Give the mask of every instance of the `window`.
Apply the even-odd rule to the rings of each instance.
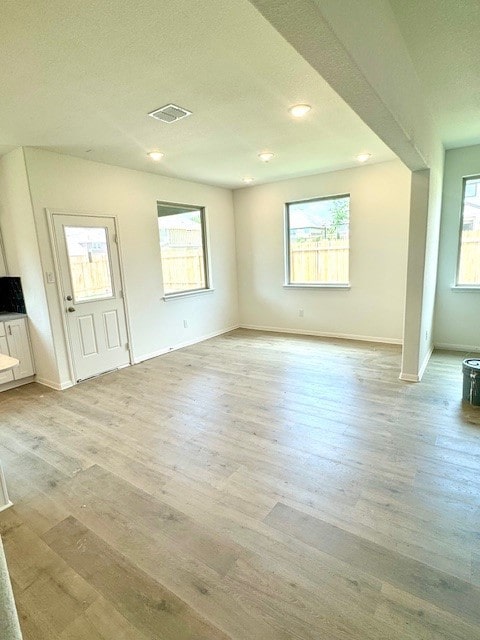
[[[166,296],[179,293],[204,290],[209,288],[206,257],[205,222],[205,208],[166,203],[158,203],[158,220],[162,266],[164,290]]]
[[[480,176],[477,177],[464,179],[463,198],[460,232],[460,242],[456,286],[480,286]]]
[[[349,285],[349,194],[300,202],[288,203],[286,209],[287,280],[287,284],[300,285]]]

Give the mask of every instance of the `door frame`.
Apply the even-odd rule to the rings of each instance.
[[[120,284],[123,295],[122,299],[127,333],[129,364],[130,366],[134,364],[132,345],[132,340],[127,295],[125,283],[124,270],[118,221],[117,215],[62,210],[45,208],[51,251],[53,262],[57,297],[62,324],[64,342],[66,349],[71,386],[79,384],[76,377],[72,348],[70,332],[64,311],[65,300],[64,299],[65,294],[63,290],[59,254],[55,232],[54,223],[54,216],[57,215],[76,217],[88,217],[93,219],[106,218],[113,220],[115,232],[120,275]],[[54,343],[55,345],[55,339],[52,335]]]

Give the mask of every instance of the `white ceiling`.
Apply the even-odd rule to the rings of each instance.
[[[233,188],[243,186],[242,176],[255,176],[256,183],[356,166],[355,155],[366,150],[372,154],[372,163],[396,157],[386,146],[255,9],[247,0],[181,0],[157,3],[147,0],[26,0],[19,2],[11,0],[2,4],[0,27],[0,154],[17,145],[36,146],[97,161]],[[192,116],[170,125],[147,118],[147,113],[171,101],[193,112]],[[300,101],[314,106],[305,120],[295,121],[286,113],[289,106]],[[154,147],[164,151],[165,159],[159,164],[152,163],[145,154]],[[256,156],[262,150],[274,151],[276,157],[268,164],[261,163]]]
[[[0,144],[0,156],[4,155],[9,152],[16,148],[17,145],[8,145]]]
[[[480,6],[477,0],[390,0],[393,9],[437,126],[439,134],[446,148],[480,144]]]

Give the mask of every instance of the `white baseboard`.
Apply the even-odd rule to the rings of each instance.
[[[0,506],[0,512],[1,512],[13,506],[13,502],[9,501],[6,503]]]
[[[349,334],[325,332],[310,330],[293,329],[276,327],[240,324],[239,328],[249,329],[258,331],[262,331],[293,334],[332,338],[370,342],[400,345],[402,344],[402,339],[380,337]]]
[[[56,382],[43,378],[38,378],[34,381],[44,386],[46,386],[55,390],[60,391],[70,388],[75,385],[71,381],[60,383]]]
[[[399,376],[399,379],[403,381],[412,382],[420,382],[420,378],[419,375],[410,374],[406,374],[402,372]]]
[[[30,383],[36,381],[35,374],[22,379],[17,380],[13,380],[2,384],[0,391],[5,391],[19,387]]]
[[[419,371],[419,381],[421,381],[430,359],[434,350],[434,345],[432,344],[426,355],[422,364]]]
[[[167,347],[138,357],[133,357],[132,364],[137,364],[144,361],[170,352],[179,349],[189,346],[231,331],[239,327],[237,324],[230,327],[195,338],[191,340],[182,342],[171,347]],[[62,391],[71,387],[75,386],[73,382],[69,381],[61,383],[56,382],[43,378],[36,377],[36,382],[43,385],[58,391]],[[129,363],[119,368],[125,368],[131,366]]]
[[[435,348],[440,349],[455,351],[459,351],[467,353],[473,352],[474,353],[480,353],[480,345],[467,345],[447,343],[435,343]]]
[[[399,379],[403,381],[412,382],[420,382],[423,376],[434,349],[434,346],[432,345],[427,353],[421,366],[420,366],[418,374],[408,374],[401,372]]]
[[[173,346],[168,347],[146,354],[133,358],[133,363],[137,364],[145,361],[188,346],[199,343],[212,338],[229,332],[240,327],[238,324],[226,328],[186,341],[177,344]]]

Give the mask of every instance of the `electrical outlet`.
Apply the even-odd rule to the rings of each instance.
[[[184,328],[188,328],[188,322],[185,318],[183,321],[183,324]]]
[[[55,283],[55,274],[52,272],[46,272],[46,281],[51,284]]]
[[[299,317],[302,318],[304,317],[304,311],[303,309],[299,309],[298,314]]]
[[[429,336],[428,330],[426,330],[425,333],[425,340],[428,340],[428,336]]]

